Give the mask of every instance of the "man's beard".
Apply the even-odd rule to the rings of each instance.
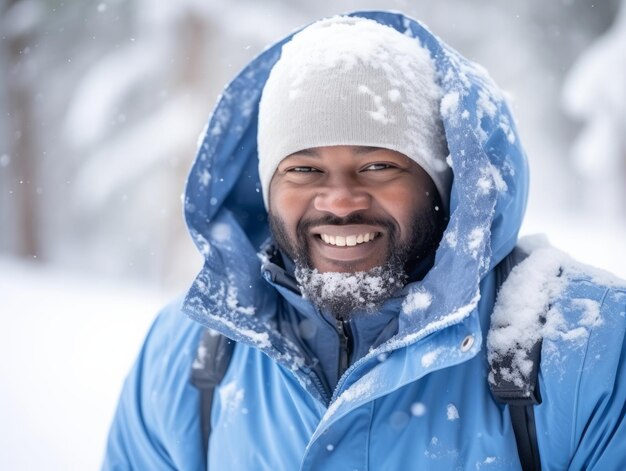
[[[372,312],[404,286],[409,274],[413,272],[418,264],[434,251],[439,242],[445,225],[442,211],[426,211],[422,210],[414,216],[408,241],[399,240],[399,228],[396,222],[388,218],[372,218],[360,213],[352,213],[343,219],[329,214],[316,219],[302,219],[296,227],[296,241],[290,240],[284,222],[277,216],[270,213],[269,218],[270,227],[277,246],[295,262],[295,276],[304,297],[308,299],[320,309],[327,310],[338,319],[348,319],[353,313],[361,311]],[[384,263],[366,271],[332,272],[321,273],[313,267],[310,254],[309,240],[310,228],[319,225],[347,225],[350,224],[364,224],[384,227],[389,238],[388,249]]]

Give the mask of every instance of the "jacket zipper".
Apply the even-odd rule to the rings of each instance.
[[[336,323],[336,328],[338,333],[339,339],[339,350],[338,373],[338,381],[347,370],[349,366],[349,357],[350,353],[349,349],[350,331],[349,321],[337,320]]]

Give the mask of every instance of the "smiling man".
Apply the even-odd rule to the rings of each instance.
[[[419,279],[428,269],[444,228],[450,188],[451,172],[446,162],[447,150],[439,109],[441,90],[435,80],[435,66],[428,51],[413,39],[372,22],[344,20],[322,23],[301,33],[282,48],[280,60],[275,64],[265,85],[260,103],[258,139],[260,180],[276,245],[295,265],[295,276],[304,295],[319,307],[343,319],[358,311],[371,311],[405,285],[408,278]]]
[[[583,267],[544,243],[529,240],[521,244],[529,254],[505,277],[518,259],[518,235],[527,199],[528,171],[525,156],[504,96],[482,68],[468,61],[417,22],[396,12],[364,12],[318,21],[264,51],[241,72],[226,89],[211,118],[188,180],[184,204],[189,231],[206,262],[186,296],[161,311],[125,384],[107,446],[104,469],[353,470],[439,470],[626,469],[626,350],[626,290],[623,282]]]

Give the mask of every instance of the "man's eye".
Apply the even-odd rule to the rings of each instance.
[[[301,166],[297,167],[293,167],[286,170],[289,174],[289,172],[298,173],[305,173],[320,172],[316,168],[304,166]]]
[[[380,163],[373,163],[364,168],[365,171],[376,171],[389,169],[394,168],[394,166],[390,164]]]

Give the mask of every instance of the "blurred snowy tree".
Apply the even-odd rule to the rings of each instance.
[[[571,153],[575,168],[585,183],[583,190],[583,201],[587,208],[601,216],[626,215],[626,0],[623,0],[620,12],[611,28],[588,48],[576,62],[568,75],[563,94],[564,109],[574,118],[583,124],[583,128],[574,142]]]
[[[39,246],[40,241],[37,196],[39,142],[28,131],[37,125],[35,102],[38,97],[33,91],[36,87],[36,78],[39,72],[38,64],[33,58],[33,46],[38,40],[37,27],[43,19],[43,12],[40,4],[33,1],[8,0],[4,6],[6,12],[0,20],[4,46],[0,54],[5,72],[2,79],[3,101],[6,112],[3,117],[6,121],[3,138],[7,144],[0,152],[0,166],[3,170],[2,177],[3,198],[0,198],[2,213],[1,226],[7,237],[2,239],[4,244],[21,256],[35,257],[40,253]]]

